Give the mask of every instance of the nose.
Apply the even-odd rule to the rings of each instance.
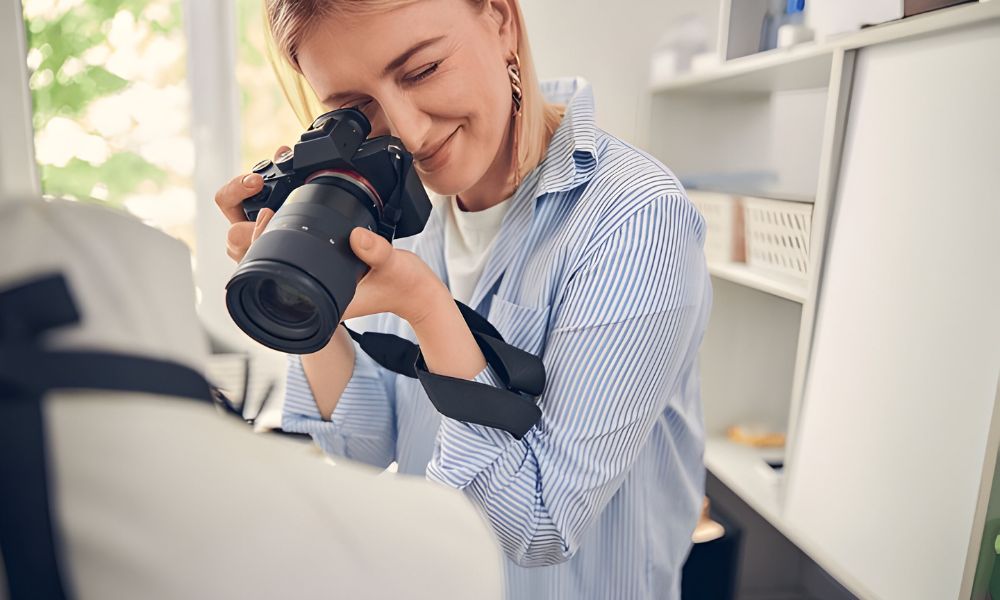
[[[431,127],[431,117],[415,103],[413,99],[401,94],[394,94],[390,93],[379,99],[382,115],[390,133],[400,139],[408,151],[415,153],[421,152],[425,147]]]

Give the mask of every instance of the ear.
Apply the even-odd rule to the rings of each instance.
[[[487,0],[487,6],[486,11],[488,16],[494,23],[502,45],[512,54],[518,49],[518,35],[520,35],[515,19],[515,4],[518,0]]]

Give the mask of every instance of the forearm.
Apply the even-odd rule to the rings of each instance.
[[[344,326],[338,326],[330,342],[321,350],[301,357],[302,366],[307,378],[321,416],[325,420],[329,420],[353,373],[353,367],[355,359],[353,343]]]
[[[409,322],[416,336],[428,369],[431,373],[470,380],[486,368],[487,363],[453,298],[446,292],[437,295],[430,310],[418,320]]]
[[[458,308],[449,293],[438,294],[421,317],[410,322],[420,346],[429,371],[436,374],[471,380],[486,367],[486,361]],[[315,353],[301,356],[301,362],[321,416],[325,420],[329,420],[353,373],[355,349],[349,335],[344,327],[340,326],[326,347]]]

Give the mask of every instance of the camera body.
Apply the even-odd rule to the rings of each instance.
[[[226,304],[233,319],[244,332],[262,344],[281,351],[302,354],[318,351],[329,342],[347,305],[352,301],[357,284],[370,268],[352,253],[348,237],[355,227],[365,227],[390,241],[422,232],[431,211],[431,204],[413,166],[413,159],[400,140],[390,135],[367,139],[372,127],[361,111],[351,108],[332,111],[317,118],[292,149],[273,161],[263,160],[252,169],[263,176],[263,190],[241,204],[248,219],[255,222],[261,210],[268,207],[276,212],[259,238],[253,243],[227,285]]]
[[[277,212],[292,191],[328,171],[330,175],[351,176],[373,192],[372,207],[378,214],[379,226],[377,232],[388,240],[410,236],[420,232],[426,223],[431,207],[423,186],[412,167],[412,156],[397,137],[383,136],[367,140],[372,127],[362,112],[352,108],[334,110],[318,117],[291,150],[286,152],[274,161],[265,159],[256,164],[251,171],[263,176],[263,190],[241,203],[248,220],[255,221],[260,210],[267,208]]]

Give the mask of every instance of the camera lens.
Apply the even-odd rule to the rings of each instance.
[[[226,302],[231,316],[238,326],[253,339],[271,348],[284,352],[299,354],[317,352],[328,343],[341,319],[342,312],[353,298],[357,283],[369,269],[350,249],[349,234],[356,226],[375,230],[378,214],[372,191],[365,180],[358,175],[337,173],[328,176],[321,175],[295,189],[270,221],[263,235],[252,245],[227,285]]]
[[[260,305],[267,316],[275,321],[291,326],[300,326],[316,316],[316,306],[303,294],[291,286],[272,279],[265,279],[259,284],[258,297]]]

